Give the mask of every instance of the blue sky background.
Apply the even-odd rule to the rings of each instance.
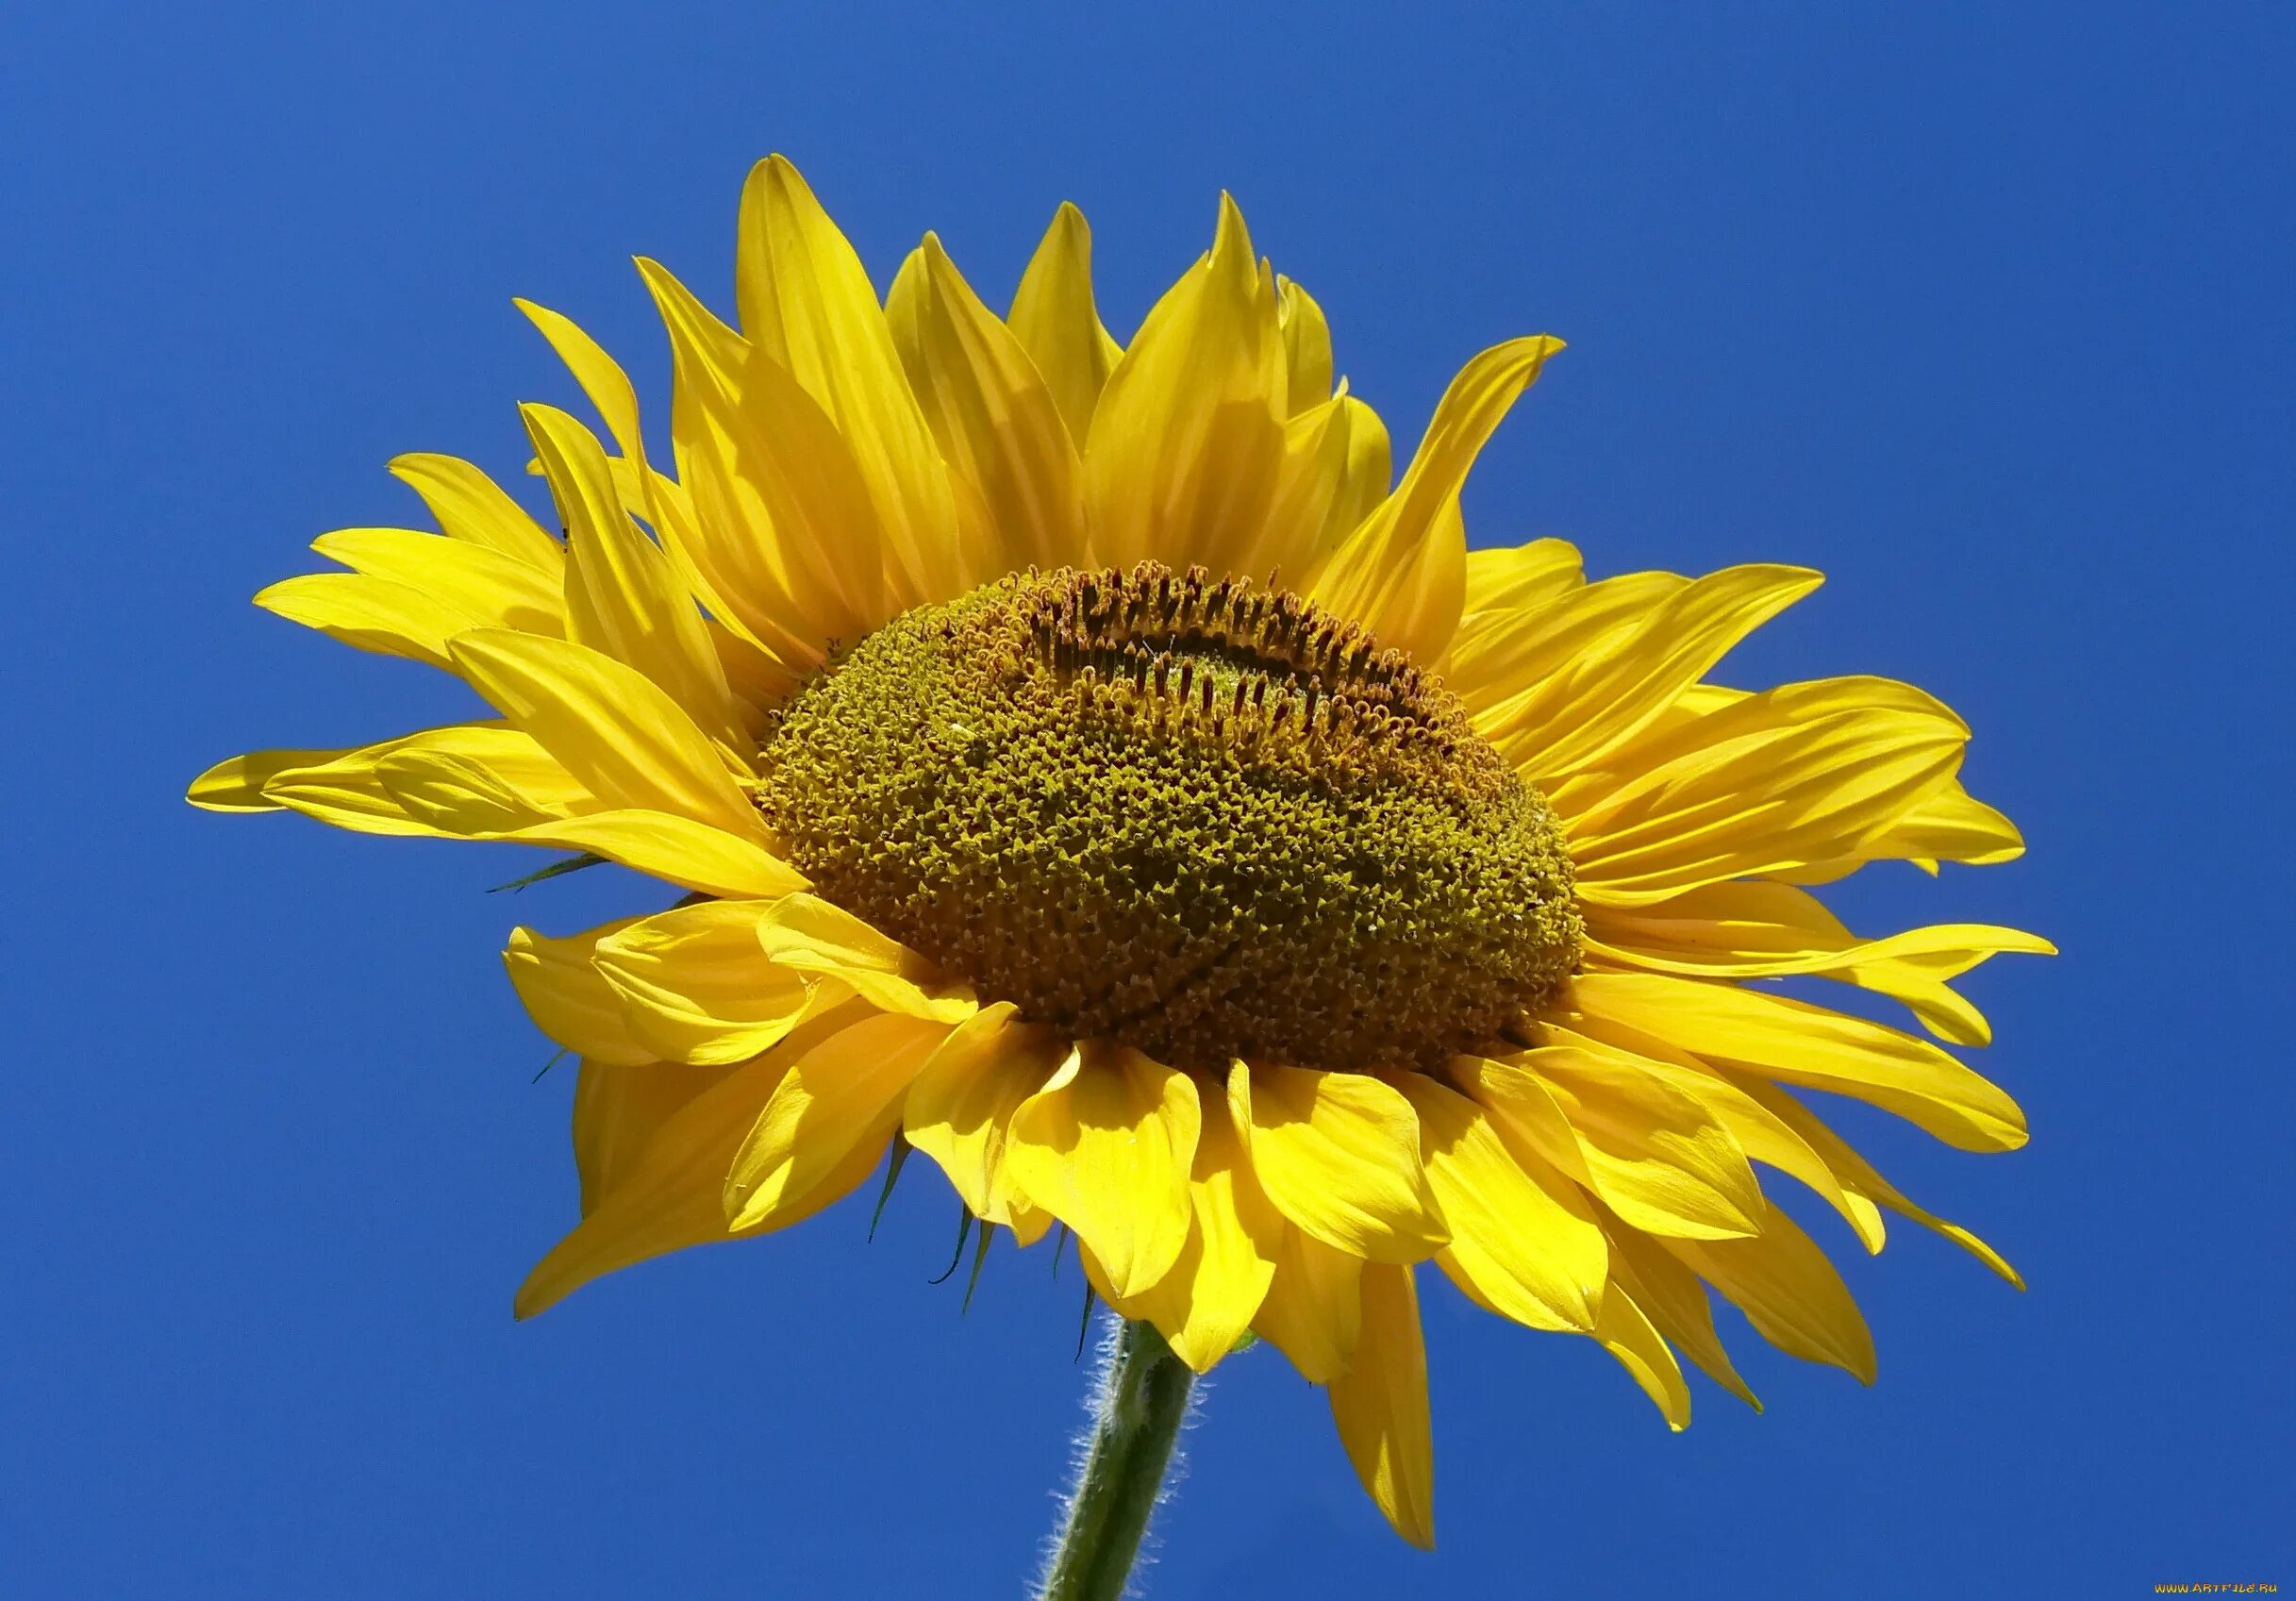
[[[1409,442],[1454,367],[1502,336],[1552,330],[1572,342],[1485,456],[1468,509],[1479,542],[1568,534],[1598,571],[1802,560],[1832,582],[1732,661],[1739,682],[1870,670],[1926,684],[1975,723],[1969,781],[2026,828],[2026,861],[1931,882],[1901,868],[1842,898],[1855,923],[2004,920],[2055,936],[2061,960],[2002,959],[1971,983],[1999,1029],[1982,1062],[2025,1101],[2037,1136],[2017,1157],[1968,1158],[1878,1119],[1845,1119],[1905,1187],[1994,1239],[2030,1277],[2025,1296],[1910,1226],[1876,1261],[1818,1216],[1878,1335],[1878,1388],[1775,1355],[1729,1320],[1765,1417],[1698,1380],[1694,1426],[1677,1438],[1591,1344],[1517,1331],[1429,1287],[1440,1553],[1405,1548],[1356,1490],[1318,1396],[1266,1350],[1221,1370],[1169,1514],[1153,1596],[2140,1595],[2158,1580],[2295,1580],[2288,964],[2296,13],[2281,6],[1481,8],[489,7],[11,7],[0,24],[0,406],[9,609],[5,963],[10,1063],[0,1085],[0,1592],[11,1596],[1012,1596],[1032,1559],[1077,1412],[1076,1281],[1032,1257],[994,1260],[968,1318],[940,1271],[956,1221],[946,1189],[914,1172],[868,1247],[865,1198],[791,1234],[639,1268],[515,1326],[510,1289],[574,1215],[567,1095],[496,964],[511,921],[564,929],[643,903],[609,873],[489,897],[527,858],[193,813],[178,797],[193,772],[244,747],[351,742],[460,714],[455,685],[410,664],[356,655],[246,607],[324,529],[416,518],[383,461],[409,448],[466,453],[514,480],[525,454],[512,403],[572,392],[508,297],[524,293],[582,320],[659,396],[667,363],[629,256],[657,254],[724,305],[738,184],[756,156],[790,153],[884,281],[927,226],[999,306],[1056,201],[1074,198],[1095,224],[1104,309],[1123,330],[1207,239],[1221,187],[1336,324],[1341,366]]]

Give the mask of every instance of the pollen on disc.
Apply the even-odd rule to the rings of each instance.
[[[1291,594],[1144,564],[1135,569],[1019,575],[894,619],[795,695],[765,740],[761,810],[820,892],[1028,1015],[1085,1037],[1112,1036],[1173,1065],[1217,1070],[1238,1058],[1333,1069],[1427,1067],[1491,1042],[1575,966],[1583,940],[1567,853],[1547,802],[1474,733],[1460,702],[1406,659]]]

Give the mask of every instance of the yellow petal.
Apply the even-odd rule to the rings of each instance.
[[[513,304],[535,325],[567,366],[597,411],[623,456],[641,466],[645,459],[636,391],[623,370],[594,340],[570,319],[527,300],[514,297]]]
[[[875,292],[855,252],[790,162],[774,155],[753,169],[742,195],[737,265],[737,297],[743,332],[754,347],[794,376],[830,416],[853,454],[911,602],[951,598],[972,586],[959,562],[954,509],[946,471],[907,380]]]
[[[225,759],[198,775],[187,789],[186,800],[198,808],[220,812],[257,812],[281,809],[281,802],[264,795],[264,786],[279,774],[298,768],[322,766],[354,753],[354,749],[279,749],[258,751]]]
[[[1584,974],[1572,981],[1570,993],[1578,1008],[1663,1038],[1696,1056],[1776,1079],[1849,1095],[1892,1111],[1956,1147],[1973,1150],[2013,1150],[2026,1142],[2023,1113],[2005,1092],[1929,1042],[1896,1030],[1778,995],[1653,975]]]
[[[722,1190],[729,1164],[791,1061],[847,1025],[842,1013],[819,1019],[775,1051],[718,1076],[717,1081],[661,1122],[635,1159],[575,1228],[537,1265],[518,1292],[514,1309],[521,1318],[538,1314],[573,1291],[608,1272],[672,1251],[737,1237],[725,1219]],[[866,1178],[883,1154],[885,1139],[852,1146],[840,1164],[812,1187],[804,1201],[776,1212],[769,1224],[775,1227],[790,1225],[840,1200]],[[668,1066],[667,1072],[689,1073],[709,1071]]]
[[[1858,942],[1823,904],[1800,889],[1767,881],[1734,881],[1698,887],[1663,901],[1633,908],[1597,908],[1589,912],[1589,937],[1619,960],[1650,965],[1654,971],[1682,971],[1693,976],[1770,976],[1769,963],[1797,964],[1850,948]]]
[[[1362,1073],[1323,1073],[1281,1066],[1246,1066],[1240,1060],[1228,1073],[1228,1102],[1263,1190],[1285,1215],[1323,1242],[1371,1261],[1423,1261],[1450,1237],[1419,1157],[1419,1120],[1400,1090]]]
[[[1015,337],[1042,375],[1077,451],[1083,451],[1099,397],[1123,353],[1096,315],[1090,275],[1090,235],[1084,216],[1073,205],[1064,202],[1058,208],[1023,276],[1007,318]]]
[[[949,1032],[946,1026],[882,1012],[852,1025],[796,1058],[757,1118],[724,1175],[722,1199],[724,1216],[735,1229],[778,1224],[807,1204],[815,1189],[835,1176],[860,1149],[880,1150],[900,1118],[900,1100],[919,1069]]]
[[[1409,1101],[1391,1086],[1371,1076],[1239,1063],[1231,1070],[1227,1087],[1230,1105],[1256,1175],[1268,1196],[1291,1222],[1331,1246],[1370,1260],[1406,1263],[1428,1258],[1449,1236],[1421,1162],[1418,1122]]]
[[[1607,1247],[1590,1207],[1571,1182],[1532,1152],[1508,1150],[1491,1121],[1474,1102],[1417,1073],[1401,1076],[1402,1086],[1417,1114],[1427,1177],[1450,1227],[1449,1258],[1497,1312],[1532,1327],[1565,1332],[1592,1332],[1607,1274]]]
[[[756,842],[684,817],[648,809],[612,809],[551,820],[496,837],[507,841],[591,853],[701,893],[734,898],[771,897],[807,889],[810,883],[794,867],[774,856]]]
[[[1738,1373],[1714,1328],[1708,1293],[1697,1276],[1647,1237],[1622,1226],[1611,1229],[1612,1294],[1623,1290],[1664,1339],[1689,1358],[1718,1383],[1760,1413],[1762,1404]]]
[[[1755,1238],[1714,1241],[1661,1239],[1656,1242],[1743,1310],[1753,1327],[1770,1343],[1791,1355],[1840,1367],[1870,1385],[1874,1379],[1874,1354],[1870,1331],[1850,1292],[1822,1249],[1784,1213],[1772,1207]]]
[[[740,729],[722,668],[700,613],[666,554],[642,534],[623,509],[602,448],[571,416],[546,406],[529,405],[521,409],[569,533],[564,593],[570,638],[642,674],[679,706],[695,726],[738,760],[745,759],[751,743]]]
[[[1434,1545],[1432,1449],[1423,1345],[1415,1288],[1408,1267],[1374,1263],[1365,1266],[1362,1282],[1362,1337],[1349,1370],[1330,1382],[1328,1394],[1335,1424],[1362,1484],[1400,1535],[1423,1549]]]
[[[1439,404],[1418,451],[1397,490],[1340,546],[1316,581],[1311,599],[1368,627],[1382,645],[1400,648],[1427,662],[1440,659],[1457,625],[1465,599],[1464,531],[1457,519],[1457,496],[1476,456],[1514,401],[1536,378],[1546,358],[1562,348],[1560,341],[1539,336],[1513,341],[1479,354],[1456,376]]]
[[[888,316],[913,389],[946,460],[976,492],[998,543],[991,555],[994,569],[966,575],[973,582],[1033,564],[1047,568],[1080,560],[1083,551],[1078,455],[1050,390],[1013,332],[982,304],[931,234],[901,273],[889,298]]]
[[[451,670],[446,642],[465,630],[487,625],[491,619],[400,583],[352,573],[326,573],[293,577],[267,587],[254,597],[254,605],[361,650],[409,659]]]
[[[1314,547],[1310,568],[1297,575],[1296,587],[1310,587],[1331,557],[1388,496],[1393,487],[1391,441],[1385,423],[1368,404],[1343,392],[1337,398],[1344,439],[1345,455],[1339,476]]]
[[[1564,1046],[1615,1059],[1620,1068],[1644,1074],[1696,1100],[1720,1122],[1749,1159],[1790,1175],[1812,1189],[1845,1219],[1871,1254],[1881,1250],[1886,1234],[1878,1209],[1862,1196],[1844,1190],[1819,1154],[1783,1122],[1716,1070],[1658,1039],[1605,1019],[1572,1015],[1567,1027],[1543,1020],[1537,1030],[1541,1043]]]
[[[1200,1099],[1201,1128],[1188,1188],[1193,1221],[1185,1245],[1170,1271],[1121,1309],[1127,1316],[1147,1318],[1164,1333],[1175,1354],[1197,1373],[1207,1373],[1235,1344],[1257,1316],[1276,1270],[1278,1246],[1286,1225],[1263,1193],[1247,1162],[1223,1097],[1216,1093]]]
[[[1688,687],[1667,712],[1597,767],[1554,782],[1559,807],[1568,816],[1607,806],[1616,793],[1672,762],[1730,745],[1749,736],[1771,734],[1846,714],[1856,714],[1879,730],[1947,731],[1967,740],[1970,725],[1940,700],[1912,684],[1870,675],[1851,675],[1776,685],[1757,693],[1703,682]],[[1653,609],[1688,586],[1689,580],[1672,574],[1644,573],[1609,579],[1566,597],[1560,606],[1574,612],[1590,605],[1597,592],[1627,592],[1596,624],[1620,639]],[[1587,648],[1584,629],[1556,642],[1556,663]],[[1915,809],[1910,804],[1891,824]],[[1478,727],[1489,725],[1489,717],[1478,717]]]
[[[1940,925],[1868,942],[1857,939],[1813,897],[1787,884],[1743,881],[1710,885],[1648,907],[1589,909],[1589,954],[1604,963],[1699,977],[1744,978],[1816,975],[1857,985],[1903,1001],[1933,1034],[1954,1043],[1985,1044],[1991,1036],[1984,1016],[1945,983],[2000,953],[2055,954],[2049,942],[2019,930],[1982,925]]]
[[[1083,492],[1090,542],[1095,561],[1123,568],[1150,557],[1179,570],[1196,562],[1230,572],[1229,553],[1240,535],[1261,527],[1272,506],[1284,456],[1284,365],[1273,300],[1257,269],[1241,216],[1231,199],[1223,197],[1216,244],[1154,307],[1100,395],[1083,459]]]
[[[503,958],[515,991],[538,1027],[553,1041],[591,1060],[616,1066],[657,1063],[657,1054],[632,1033],[618,996],[591,960],[598,942],[628,925],[625,919],[558,940],[524,927],[514,929]]]
[[[782,897],[756,926],[755,938],[774,963],[790,970],[830,976],[877,1008],[936,1022],[959,1023],[978,1008],[973,988],[861,919],[812,895],[800,893]]]
[[[313,550],[369,577],[400,585],[425,596],[453,614],[479,619],[489,625],[554,636],[565,634],[565,620],[556,575],[487,546],[406,529],[355,528],[331,531],[313,542]]]
[[[599,942],[592,959],[599,974],[618,996],[631,1034],[667,1062],[722,1066],[757,1055],[785,1038],[817,1004],[816,980],[771,962],[757,942],[757,928],[773,903],[757,901],[713,901],[678,909],[631,922]]]
[[[474,837],[467,817],[408,805],[408,780],[419,776],[421,769],[408,763],[429,758],[464,762],[498,794],[507,809],[492,816],[530,816],[595,807],[586,792],[532,740],[513,730],[489,725],[456,725],[418,732],[347,752],[324,754],[332,759],[309,767],[279,769],[266,779],[266,798],[336,826],[380,834]]]
[[[638,490],[644,518],[658,533],[662,548],[682,586],[709,612],[705,624],[743,726],[755,737],[765,727],[764,709],[775,707],[792,695],[819,654],[813,647],[796,648],[787,631],[766,630],[775,641],[772,644],[750,622],[761,614],[757,607],[726,602],[699,563],[696,553],[708,543],[699,532],[699,519],[684,488],[650,471]]]
[[[389,462],[390,471],[416,492],[448,537],[500,552],[531,566],[555,582],[563,559],[558,542],[534,521],[513,499],[474,465],[453,457],[417,453],[399,456]]]
[[[1728,1238],[1755,1233],[1765,1208],[1762,1193],[1745,1154],[1724,1123],[1698,1099],[1614,1054],[1555,1046],[1527,1051],[1508,1059],[1539,1076],[1552,1092],[1577,1137],[1597,1193],[1628,1225],[1650,1232],[1695,1238]]]
[[[554,819],[557,809],[539,806],[486,764],[468,756],[437,751],[409,750],[384,757],[374,767],[376,779],[408,817],[447,835],[475,839],[491,837]]]
[[[1279,323],[1287,373],[1286,390],[1291,416],[1325,402],[1332,395],[1335,371],[1330,326],[1319,304],[1296,282],[1279,277]]]
[[[885,588],[884,533],[854,454],[829,416],[783,366],[748,346],[709,314],[668,271],[643,258],[639,264],[671,336],[674,369],[672,428],[682,483],[691,499],[690,521],[666,504],[656,524],[705,581],[713,608],[802,671],[819,663],[834,641],[856,642],[897,609]]]
[[[686,583],[717,621],[799,674],[818,662],[823,653],[807,603],[819,598],[816,590],[835,591],[834,579],[819,579],[820,565],[781,551],[760,493],[739,472],[749,430],[740,414],[741,374],[748,348],[660,264],[642,258],[637,263],[668,332],[673,355],[672,431],[674,463],[689,481],[680,485],[649,469],[633,486],[650,522]]]
[[[1340,520],[1360,517],[1360,511],[1341,504],[1350,493],[1351,429],[1361,409],[1342,395],[1292,417],[1285,425],[1283,454],[1274,494],[1256,538],[1240,537],[1228,570],[1269,578],[1277,588],[1302,584],[1328,553],[1328,542],[1346,531]]]
[[[1014,1187],[1033,1204],[1064,1221],[1103,1266],[1113,1296],[1138,1295],[1170,1271],[1187,1241],[1190,1221],[1188,1180],[1199,1135],[1200,1112],[1195,1086],[1188,1075],[1109,1042],[1087,1042],[1077,1047],[1047,1084],[1015,1111],[1004,1160]]]
[[[903,1126],[909,1144],[936,1160],[966,1206],[976,1217],[994,1223],[1008,1222],[1009,1205],[1002,1173],[1012,1114],[1044,1086],[1071,1049],[1067,1040],[1050,1028],[1020,1021],[1013,1004],[1001,1001],[975,1013],[954,1029],[919,1072],[904,1103]]]
[[[1488,1112],[1500,1138],[1509,1151],[1538,1159],[1590,1192],[1595,1185],[1580,1139],[1548,1084],[1515,1060],[1459,1056],[1452,1059],[1449,1076],[1457,1090]]]
[[[804,678],[757,641],[714,614],[707,620],[707,627],[745,729],[757,743],[768,722],[763,712],[778,706],[794,693]],[[698,575],[674,555],[685,582],[707,605],[704,592],[694,585]]]
[[[1969,795],[1958,784],[1945,786],[1919,802],[1882,832],[1862,842],[1841,867],[1842,872],[1863,860],[1913,860],[1934,874],[1938,860],[1948,860],[1973,865],[1998,864],[2022,856],[2025,847],[2021,833],[2007,816]],[[1803,882],[1823,882],[1823,878],[1796,876]]]
[[[442,831],[433,823],[409,815],[403,802],[382,782],[380,747],[366,747],[309,768],[283,770],[267,779],[264,793],[277,804],[332,826],[358,832],[404,837],[438,836]]]
[[[1871,707],[1854,707],[1805,720],[1769,721],[1745,709],[1769,697],[1754,696],[1739,707],[1704,718],[1672,742],[1679,751],[1598,796],[1564,789],[1550,796],[1563,815],[1582,899],[1604,906],[1643,906],[1707,883],[1824,860],[1848,853],[1951,777],[1961,759],[1966,731],[1938,717]]]
[[[1689,1425],[1691,1400],[1680,1366],[1655,1326],[1622,1285],[1613,1283],[1606,1288],[1594,1336],[1661,1410],[1671,1429],[1678,1432]]]
[[[1957,861],[1972,865],[1988,865],[2014,859],[2024,852],[2021,835],[2008,817],[1955,788],[1930,796],[1893,826],[1888,841],[1889,847],[1908,857]],[[1876,842],[1868,842],[1866,850],[1873,852]]]
[[[1655,741],[1688,726],[1705,716],[1740,705],[1754,698],[1753,692],[1702,681],[1686,689],[1672,707],[1633,744],[1639,753],[1646,741]],[[1688,579],[1680,579],[1678,583],[1687,584]],[[1621,763],[1608,763],[1615,768]]]
[[[1518,546],[1470,550],[1465,560],[1466,598],[1464,612],[1469,618],[1485,611],[1531,610],[1584,585],[1583,565],[1578,550],[1567,541],[1544,537]]]
[[[488,628],[462,634],[452,644],[456,669],[522,730],[531,735],[585,786],[611,807],[656,809],[702,822],[740,837],[763,839],[762,824],[714,748],[676,703],[643,675],[606,655],[573,642]]]
[[[754,1229],[737,1229],[724,1221],[719,1173],[706,1164],[721,1161],[748,1122],[738,1105],[729,1110],[727,1086],[716,1086],[673,1118],[632,1173],[533,1269],[513,1300],[514,1315],[522,1319],[538,1315],[574,1291],[610,1272],[675,1251],[792,1226],[843,1200],[865,1182],[883,1161],[889,1141],[883,1137],[856,1145],[838,1167],[796,1202]],[[755,1093],[745,1066],[726,1073],[745,1095]],[[674,1067],[680,1074],[713,1071]],[[722,1126],[709,1120],[722,1115],[729,1119]]]
[[[738,1068],[703,1069],[650,1062],[621,1064],[584,1059],[580,1064],[573,1104],[572,1133],[584,1216],[595,1210],[607,1195],[638,1167],[642,1155],[663,1125],[688,1104],[716,1086]]]
[[[1746,635],[1822,583],[1821,575],[1805,568],[1754,565],[1732,568],[1697,579],[1655,607],[1631,628],[1564,663],[1527,696],[1510,703],[1509,725],[1492,738],[1495,747],[1523,776],[1536,782],[1594,762],[1654,722]]]
[[[1552,592],[1533,602],[1470,613],[1454,638],[1445,680],[1473,712],[1476,727],[1488,739],[1506,739],[1523,721],[1523,711],[1549,680],[1573,660],[1598,651],[1635,629],[1671,598],[1688,588],[1689,579],[1665,571],[1620,575],[1589,585],[1557,575]]]
[[[1359,1341],[1361,1323],[1359,1283],[1365,1265],[1362,1259],[1328,1246],[1295,1226],[1284,1227],[1276,1249],[1276,1270],[1253,1324],[1254,1330],[1282,1351],[1305,1379],[1326,1384],[1344,1371]]]
[[[410,757],[434,756],[458,758],[513,797],[520,808],[542,815],[579,814],[600,810],[600,803],[538,742],[514,728],[489,724],[450,727],[397,743],[379,762],[385,783],[405,804],[407,797],[396,773]]]
[[[1750,1076],[1731,1075],[1734,1083],[1786,1123],[1821,1156],[1844,1186],[1957,1243],[2019,1290],[2025,1288],[2021,1276],[1992,1247],[1971,1231],[1925,1210],[1900,1192],[1851,1145],[1792,1094]]]

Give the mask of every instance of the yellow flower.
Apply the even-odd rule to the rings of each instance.
[[[524,409],[562,541],[467,462],[416,455],[393,462],[442,530],[328,533],[314,547],[347,569],[275,584],[258,604],[360,647],[458,674],[497,714],[345,750],[259,751],[203,775],[190,798],[215,810],[292,809],[353,830],[533,843],[620,862],[690,893],[664,909],[573,934],[512,933],[509,976],[541,1030],[581,1058],[574,1134],[584,1216],[520,1291],[522,1316],[617,1268],[680,1247],[784,1227],[848,1194],[900,1140],[936,1160],[973,1215],[1027,1245],[1065,1224],[1100,1294],[1203,1372],[1253,1330],[1321,1386],[1364,1484],[1406,1538],[1431,1542],[1431,1448],[1414,1265],[1430,1259],[1476,1304],[1533,1328],[1591,1335],[1679,1427],[1690,1409],[1678,1353],[1751,1403],[1709,1321],[1710,1288],[1780,1349],[1872,1377],[1869,1331],[1827,1258],[1762,1192],[1755,1163],[1808,1185],[1878,1251],[1887,1209],[1945,1233],[2015,1281],[2000,1256],[1897,1192],[1791,1092],[1815,1089],[1879,1105],[1961,1149],[2011,1150],[2026,1137],[2013,1100],[1928,1040],[1755,986],[1762,978],[1823,976],[1901,1001],[1938,1041],[1982,1045],[1988,1026],[1948,982],[1998,952],[2050,949],[2030,934],[1958,923],[1860,939],[1807,891],[1875,860],[2001,862],[2022,850],[2016,829],[1959,785],[1967,725],[1918,689],[1872,676],[1817,679],[1749,693],[1705,681],[1729,647],[1820,582],[1790,566],[1587,579],[1566,542],[1469,551],[1458,495],[1475,454],[1560,342],[1520,338],[1476,356],[1453,382],[1398,482],[1382,420],[1339,382],[1317,303],[1257,259],[1232,202],[1213,242],[1120,348],[1095,314],[1084,219],[1064,206],[1000,319],[928,234],[880,302],[859,261],[790,164],[757,168],[741,198],[735,331],[655,262],[639,263],[670,333],[672,465],[649,459],[624,373],[565,318],[521,303],[590,396],[612,446],[551,407]]]

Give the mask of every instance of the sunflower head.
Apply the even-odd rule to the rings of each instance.
[[[972,1219],[1025,1247],[1066,1226],[1094,1292],[1204,1371],[1256,1331],[1323,1387],[1351,1459],[1399,1530],[1431,1540],[1431,1445],[1415,1267],[1427,1261],[1472,1301],[1529,1328],[1590,1336],[1680,1427],[1691,1408],[1683,1358],[1751,1401],[1710,1320],[1719,1294],[1781,1350],[1872,1377],[1872,1337],[1828,1257],[1764,1188],[1790,1176],[1875,1251],[1889,1211],[1945,1235],[2015,1280],[1989,1245],[1910,1200],[1826,1124],[1806,1092],[1867,1101],[1962,1149],[2011,1150],[2025,1139],[2016,1102],[1943,1047],[1985,1044],[1989,1027],[1952,982],[1996,953],[2051,948],[2019,930],[1958,923],[1861,937],[1812,892],[1872,862],[2003,862],[2022,852],[2015,827],[1961,786],[1969,726],[1912,685],[1856,675],[1745,690],[1710,677],[1734,644],[1817,586],[1805,568],[1761,565],[1590,579],[1561,540],[1470,551],[1460,492],[1479,450],[1561,343],[1516,338],[1465,363],[1398,475],[1381,418],[1339,377],[1321,309],[1259,258],[1231,201],[1211,243],[1120,344],[1095,309],[1084,219],[1064,206],[1002,316],[927,235],[883,296],[793,168],[775,158],[743,192],[732,325],[655,262],[641,262],[674,362],[666,454],[650,451],[634,385],[565,317],[524,307],[574,374],[607,438],[552,407],[524,413],[557,515],[540,523],[474,465],[438,456],[397,460],[441,531],[353,528],[316,542],[344,570],[287,579],[258,603],[351,643],[454,672],[484,701],[467,721],[343,749],[256,751],[203,775],[191,798],[217,810],[291,809],[364,831],[523,843],[623,863],[662,885],[626,918],[563,935],[513,931],[508,972],[541,1030],[581,1058],[573,1125],[583,1216],[520,1290],[522,1315],[644,1258],[791,1225],[860,1187],[896,1142],[938,1164]],[[1779,992],[1783,979],[1849,986],[1905,1009],[1922,1035]]]
[[[908,613],[879,630],[793,698],[763,749],[758,804],[790,857],[825,896],[1033,1017],[1085,1038],[1108,1036],[1177,1066],[1211,1071],[1253,1057],[1334,1070],[1439,1066],[1451,1054],[1489,1043],[1555,989],[1577,958],[1580,928],[1567,858],[1552,810],[1475,733],[1461,703],[1398,653],[1293,594],[1144,562],[1127,570],[1030,572]]]

